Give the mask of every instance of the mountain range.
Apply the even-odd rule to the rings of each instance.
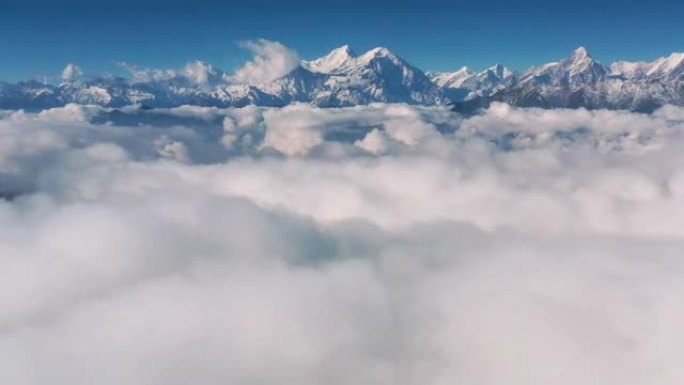
[[[181,71],[172,71],[151,76],[134,76],[130,79],[118,77],[76,78],[53,84],[30,81],[14,83],[0,82],[0,109],[45,109],[73,103],[118,107],[135,104],[153,108],[186,105],[226,107],[240,107],[252,104],[262,106],[282,106],[296,102],[310,103],[322,107],[340,107],[367,104],[375,102],[427,105],[453,105],[456,110],[469,110],[485,107],[493,101],[504,102],[515,106],[553,108],[621,109],[644,112],[650,112],[665,104],[684,105],[684,53],[677,53],[649,62],[633,62],[619,61],[607,66],[595,61],[585,48],[579,47],[565,59],[535,67],[523,72],[511,71],[500,63],[480,72],[464,67],[454,72],[440,73],[421,71],[388,49],[380,47],[358,55],[348,46],[343,46],[316,60],[304,61],[285,75],[262,84],[238,84],[225,72],[201,61],[190,63]]]

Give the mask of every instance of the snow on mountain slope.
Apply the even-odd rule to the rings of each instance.
[[[356,56],[350,46],[346,45],[335,49],[325,56],[312,61],[303,61],[301,66],[312,72],[331,74],[344,73],[348,71],[357,64],[356,61]]]
[[[73,103],[119,107],[136,104],[152,107],[172,107],[186,104],[202,106],[239,107],[248,105],[281,106],[297,102],[326,107],[354,106],[376,102],[434,105],[467,102],[470,107],[485,106],[492,101],[502,101],[513,105],[552,108],[601,108],[649,111],[666,104],[684,105],[684,53],[677,53],[649,62],[616,62],[607,67],[594,60],[585,48],[579,47],[565,59],[535,67],[518,74],[499,64],[480,72],[475,72],[466,67],[450,73],[424,73],[388,49],[379,47],[358,55],[346,44],[317,59],[305,61],[285,75],[259,84],[237,83],[230,75],[206,62],[194,61],[179,70],[149,70],[122,64],[131,74],[131,79],[117,77],[85,78],[81,73],[67,77],[58,85],[34,81],[13,83],[0,82],[0,109],[45,109]]]
[[[434,83],[440,87],[449,88],[460,88],[465,80],[475,75],[476,73],[465,66],[454,72],[438,73],[432,73],[428,72],[427,74],[431,79]]]
[[[611,76],[620,77],[627,79],[644,79],[655,80],[664,79],[675,80],[684,74],[684,53],[674,53],[667,57],[663,57],[658,59],[653,62],[634,62],[620,61],[613,63],[610,67],[610,72]]]
[[[395,102],[432,105],[443,102],[439,88],[421,71],[399,57],[387,48],[381,47],[375,48],[359,56],[355,55],[349,46],[343,46],[332,51],[322,58],[308,62],[304,61],[301,66],[263,89],[267,92],[292,101],[308,101],[314,104],[327,107],[356,105],[374,102]]]
[[[530,83],[557,86],[568,86],[572,87],[589,84],[593,84],[604,80],[607,74],[607,70],[599,63],[595,61],[584,47],[579,47],[567,58],[558,62],[549,63],[539,67],[534,68],[524,73],[521,77],[520,84]]]
[[[614,77],[620,77],[628,79],[631,79],[639,77],[640,78],[644,76],[648,69],[647,68],[650,63],[642,62],[638,62],[618,61],[611,64],[609,68],[609,76]]]
[[[684,53],[674,53],[668,57],[661,58],[653,62],[645,76],[653,78],[661,78],[674,79],[679,78],[684,75]]]
[[[461,86],[472,91],[470,95],[466,96],[471,99],[474,95],[487,96],[515,82],[517,75],[502,65],[498,64],[479,73],[475,74],[462,82]]]
[[[522,107],[562,108],[621,109],[648,112],[666,104],[684,104],[684,83],[682,79],[682,54],[676,54],[648,63],[615,62],[608,69],[593,59],[586,49],[579,47],[568,58],[533,68],[521,74],[518,80],[498,90],[488,97],[484,95],[471,106],[485,106],[491,101],[499,101]]]
[[[512,83],[515,79],[516,74],[500,64],[498,64],[478,73],[471,70],[467,67],[463,67],[456,72],[448,73],[427,73],[433,82],[442,88],[444,95],[449,99],[453,101],[466,100],[471,98],[488,96],[507,85]]]

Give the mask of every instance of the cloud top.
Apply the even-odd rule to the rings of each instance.
[[[61,78],[64,80],[73,80],[79,77],[84,75],[83,71],[82,70],[79,66],[73,63],[70,63],[66,65],[61,74]]]
[[[241,46],[254,54],[254,58],[239,69],[232,75],[231,80],[236,83],[247,84],[262,85],[286,74],[297,67],[301,61],[297,53],[280,43],[263,39],[251,40],[242,42]]]
[[[250,106],[242,109],[186,106],[172,109],[111,109],[73,105],[38,112],[0,111],[0,361],[0,378],[11,384],[74,384],[96,380],[100,384],[321,384],[407,384],[423,383],[533,384],[678,383],[684,377],[678,352],[684,313],[682,290],[684,230],[683,108],[669,106],[649,115],[607,111],[522,109],[496,104],[481,115],[466,118],[442,108],[379,104],[338,109],[322,109],[300,104],[279,109]]]

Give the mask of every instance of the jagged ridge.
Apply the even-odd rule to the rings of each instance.
[[[138,104],[154,107],[172,107],[186,104],[203,106],[240,107],[251,104],[263,106],[282,106],[297,101],[325,107],[342,107],[379,102],[430,105],[457,103],[456,108],[462,110],[485,106],[495,100],[518,106],[552,108],[600,108],[650,111],[665,104],[684,105],[684,54],[678,53],[650,62],[617,62],[607,67],[594,60],[585,48],[580,47],[565,59],[535,67],[521,73],[516,73],[499,64],[478,73],[465,67],[451,73],[424,73],[386,48],[379,47],[357,56],[349,46],[343,46],[316,60],[302,61],[299,66],[282,77],[261,85],[237,84],[223,71],[201,61],[190,63],[181,71],[146,77],[135,74],[132,80],[121,78],[75,79],[56,85],[30,81],[13,84],[0,81],[0,109],[41,109],[62,106],[69,103],[92,104],[113,107]]]

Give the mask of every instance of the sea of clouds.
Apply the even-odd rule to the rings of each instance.
[[[497,103],[481,114],[465,118],[445,108],[379,104],[339,109],[321,109],[301,104],[278,109],[251,107],[228,109],[189,107],[153,110],[132,107],[120,110],[74,105],[39,112],[5,111],[0,113],[0,384],[230,384],[261,385],[558,384],[680,384],[684,379],[684,330],[684,108],[667,106],[650,115],[616,111],[520,109]]]

